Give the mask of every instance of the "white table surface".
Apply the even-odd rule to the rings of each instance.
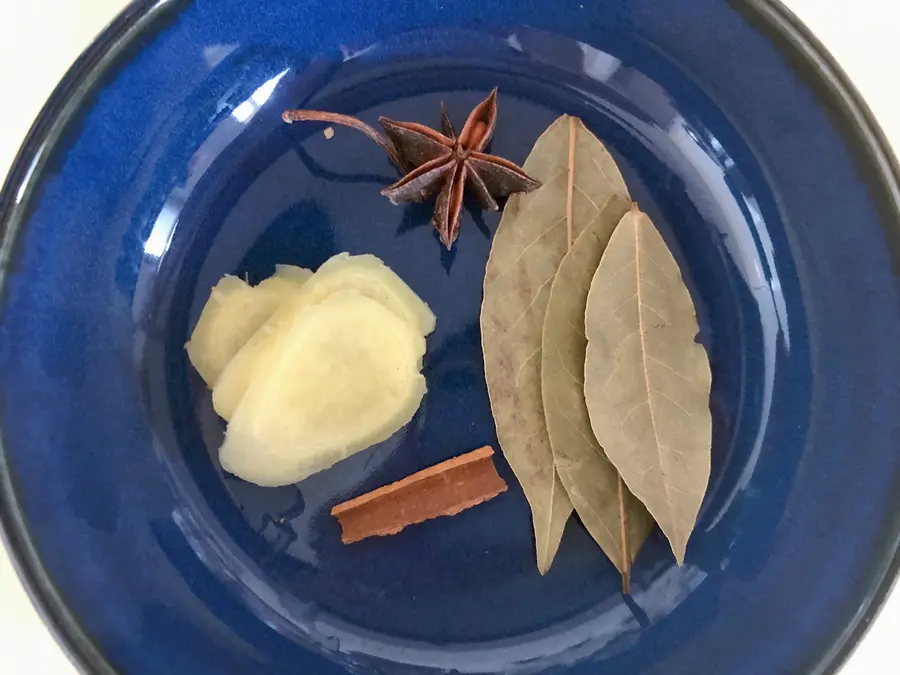
[[[93,37],[127,4],[127,0],[0,0],[4,19],[0,26],[0,89],[5,98],[0,107],[0,173],[5,173],[34,117],[63,73]],[[815,32],[843,66],[866,99],[895,148],[900,152],[900,79],[896,72],[900,65],[900,3],[893,0],[783,0]],[[19,582],[4,552],[0,549],[0,672],[12,675],[73,675],[76,671],[44,627]],[[896,635],[900,634],[900,593],[894,593],[866,638],[840,675],[889,675],[900,671],[896,661]]]

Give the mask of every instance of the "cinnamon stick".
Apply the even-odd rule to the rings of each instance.
[[[492,459],[494,452],[490,446],[484,447],[428,468],[399,481],[335,506],[330,513],[337,517],[342,528],[342,540],[346,545],[369,537],[396,534],[408,526],[442,516],[450,516],[489,500],[507,490],[507,485],[497,472]]]

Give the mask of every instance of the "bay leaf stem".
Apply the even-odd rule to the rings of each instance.
[[[567,250],[571,250],[573,243],[573,213],[575,170],[575,160],[577,125],[577,118],[569,117],[569,124],[568,172],[566,214],[567,236]]]
[[[620,527],[621,545],[623,560],[622,571],[621,573],[622,579],[623,592],[626,596],[631,594],[630,586],[631,554],[628,545],[628,517],[625,505],[624,482],[620,474],[618,477],[618,501],[620,516]]]

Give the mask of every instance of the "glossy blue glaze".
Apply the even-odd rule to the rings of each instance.
[[[436,3],[220,0],[174,6],[102,81],[30,184],[27,210],[6,275],[0,329],[3,450],[29,532],[48,575],[85,632],[113,667],[133,675],[508,673],[742,675],[812,673],[857,625],[896,541],[890,498],[897,493],[900,359],[895,223],[883,214],[839,120],[758,28],[719,0],[624,0],[562,4],[549,0]],[[394,208],[378,192],[396,176],[380,149],[347,129],[326,140],[319,125],[283,125],[281,110],[301,106],[435,123],[442,99],[457,122],[494,86],[500,87],[500,119],[492,151],[521,162],[539,133],[560,113],[579,115],[617,158],[633,196],[661,227],[691,285],[713,369],[713,478],[684,567],[677,569],[660,534],[652,535],[633,570],[633,598],[622,598],[617,574],[576,521],[569,524],[558,559],[546,578],[536,573],[528,506],[506,463],[497,457],[510,492],[460,515],[345,548],[328,510],[339,501],[496,439],[484,381],[477,321],[483,272],[498,215],[467,212],[455,251],[442,251],[423,207]],[[224,428],[182,349],[213,284],[225,272],[264,278],[278,262],[314,267],[341,250],[378,254],[430,304],[439,318],[424,364],[430,392],[410,426],[396,437],[296,486],[265,490],[223,474],[215,456]]]

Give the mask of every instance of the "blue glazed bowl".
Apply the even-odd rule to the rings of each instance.
[[[0,514],[8,544],[44,616],[77,662],[91,673],[142,675],[548,673],[571,675],[818,675],[835,671],[871,620],[896,571],[900,512],[900,283],[900,206],[897,167],[868,112],[822,48],[784,9],[770,0],[418,1],[270,0],[266,3],[154,1],[133,4],[76,63],[39,117],[3,189],[0,333]],[[425,208],[391,206],[378,190],[396,177],[381,151],[350,131],[326,140],[321,125],[284,125],[281,110],[301,106],[435,123],[443,99],[457,121],[493,86],[500,87],[500,118],[493,151],[520,163],[541,131],[562,112],[580,116],[614,153],[631,191],[669,240],[692,287],[713,369],[713,478],[683,568],[676,567],[660,534],[653,535],[636,562],[632,598],[621,595],[617,573],[576,521],[569,525],[556,564],[545,578],[536,572],[527,502],[501,456],[497,463],[511,489],[497,499],[457,516],[345,548],[329,509],[340,501],[496,439],[485,386],[477,322],[484,266],[498,216],[467,212],[453,253],[440,249]],[[213,283],[225,272],[264,278],[278,262],[314,267],[340,250],[380,255],[435,309],[439,323],[424,363],[430,391],[412,424],[394,438],[296,486],[265,490],[223,474],[215,456],[224,428],[182,349]]]

